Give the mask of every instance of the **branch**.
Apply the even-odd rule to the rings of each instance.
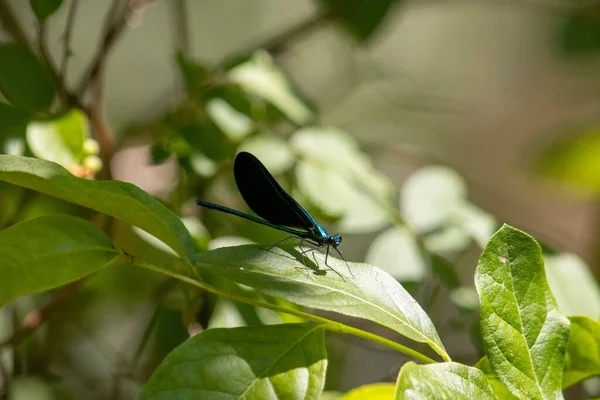
[[[284,32],[279,34],[275,37],[267,40],[260,44],[253,46],[245,51],[239,52],[237,56],[232,57],[228,57],[228,59],[235,59],[261,49],[265,50],[274,56],[282,53],[290,43],[311,32],[322,24],[328,21],[333,15],[331,11],[327,10],[321,10],[306,20]]]
[[[32,48],[31,44],[15,13],[14,11],[8,2],[8,0],[0,0],[0,22],[7,32],[13,37],[15,41],[23,45],[31,50]]]
[[[99,79],[109,54],[117,40],[123,32],[125,26],[132,16],[140,13],[142,9],[155,0],[128,0],[125,9],[118,15],[120,0],[114,0],[110,11],[105,19],[105,34],[89,68],[80,81],[75,92],[82,97],[87,88],[95,84]]]
[[[70,7],[69,8],[65,28],[62,39],[63,39],[63,54],[61,66],[60,71],[60,79],[65,83],[68,70],[68,62],[73,54],[72,50],[70,46],[74,25],[75,17],[79,0],[72,0]]]
[[[189,55],[191,47],[190,42],[189,19],[188,21],[186,10],[186,0],[175,0],[173,4],[175,21],[176,31],[176,44],[179,51],[185,55]]]

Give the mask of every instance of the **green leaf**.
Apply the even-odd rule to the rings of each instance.
[[[251,94],[256,95],[268,101],[284,113],[285,113],[290,120],[299,125],[305,124],[315,119],[313,113],[295,94],[285,75],[273,61],[268,53],[261,51],[256,53],[249,59],[245,62],[236,66],[227,72],[227,76],[230,81],[239,85],[246,91]]]
[[[209,89],[212,72],[210,68],[185,57],[183,53],[179,52],[176,56],[176,61],[181,73],[186,90],[189,96],[196,101],[202,101],[204,93]]]
[[[400,281],[409,281],[418,282],[422,280],[425,275],[427,268],[425,261],[422,256],[415,236],[407,227],[397,226],[388,229],[375,238],[366,254],[365,261],[370,264],[377,265],[396,279]]]
[[[26,376],[18,376],[11,380],[11,384],[7,395],[7,399],[14,400],[29,400],[33,399],[38,400],[53,400],[59,397],[59,392],[50,380],[49,381],[33,374],[29,374]]]
[[[24,137],[25,129],[30,117],[30,113],[24,110],[18,109],[0,100],[0,144],[7,136],[13,136]]]
[[[30,0],[31,6],[38,19],[43,21],[58,10],[62,4],[64,0]]]
[[[465,202],[467,194],[467,186],[465,181],[457,172],[450,168],[436,165],[430,165],[422,168],[412,173],[402,186],[400,196],[400,206],[402,214],[410,226],[418,232],[425,232],[434,230],[448,222],[453,212]]]
[[[559,307],[559,310],[565,315],[585,315],[595,318],[600,317],[600,289],[596,280],[589,268],[579,256],[569,253],[558,253],[551,255],[545,255],[546,274],[550,287]]]
[[[196,255],[196,266],[207,273],[219,276],[253,288],[265,294],[284,299],[297,305],[329,311],[369,320],[390,328],[415,341],[426,343],[444,358],[448,356],[430,319],[420,306],[393,277],[376,267],[366,264],[349,262],[348,267],[352,270],[354,277],[350,276],[346,264],[330,255],[328,259],[329,266],[344,275],[344,279],[332,272],[320,268],[317,276],[307,277],[304,264],[278,248],[268,251],[254,245],[227,247]],[[307,256],[305,260],[311,268],[324,267],[324,254],[315,253]]]
[[[461,286],[461,282],[459,277],[457,273],[457,267],[451,262],[445,258],[435,254],[429,254],[432,271],[435,276],[439,278],[442,283],[449,289],[457,289]]]
[[[558,40],[559,49],[567,56],[575,56],[596,55],[600,54],[600,14],[597,7],[574,11],[567,15],[563,25],[558,27],[560,28]]]
[[[593,126],[574,137],[573,132],[564,139],[558,141],[547,148],[543,152],[535,161],[535,169],[537,173],[543,176],[562,183],[570,189],[587,194],[600,195],[600,156],[600,130],[599,126]]]
[[[395,389],[395,385],[391,383],[378,383],[374,384],[370,384],[361,386],[351,390],[346,393],[342,396],[337,399],[339,400],[360,400],[364,399],[375,400],[388,400],[394,397]]]
[[[100,229],[88,222],[74,217],[62,215],[48,215],[20,223],[0,231],[0,302],[1,306],[21,296],[51,289],[79,279],[109,264],[117,258],[119,254],[108,237]]]
[[[337,20],[359,41],[365,41],[369,39],[377,29],[386,15],[395,0],[321,0],[326,6]]]
[[[83,154],[83,148],[85,140],[89,135],[89,127],[87,117],[81,110],[74,109],[62,115],[48,120],[31,122],[27,127],[27,142],[31,151],[36,157],[57,163],[65,167],[69,167],[78,163]]]
[[[62,167],[52,162],[33,158],[14,156],[0,155],[0,179],[21,186],[25,187],[96,210],[122,220],[145,230],[168,245],[182,257],[189,260],[194,257],[194,246],[189,233],[178,216],[136,186],[129,183],[114,181],[94,181],[78,178],[72,175]]]
[[[499,378],[515,396],[525,399],[553,399],[561,396],[562,371],[569,334],[569,320],[559,313],[554,299],[546,281],[541,248],[532,237],[505,224],[492,238],[482,253],[476,270],[475,281],[481,304],[481,331],[486,353],[492,367]]]
[[[151,377],[139,396],[140,400],[150,399],[155,400],[170,399],[187,400],[243,398],[250,399],[317,399],[323,390],[327,362],[323,328],[319,325],[309,324],[284,324],[280,325],[227,329],[210,329],[190,339],[169,354]]]
[[[498,378],[491,366],[488,359],[484,356],[474,367],[481,370],[486,376],[492,387],[497,398],[503,400],[514,400],[519,398],[514,396],[502,382]]]
[[[271,174],[278,175],[288,171],[293,165],[295,161],[295,157],[291,150],[287,141],[280,136],[263,134],[254,136],[243,142],[237,151],[246,151],[251,153],[264,163],[264,164]]]
[[[585,316],[570,316],[569,319],[571,323],[571,331],[564,368],[563,379],[563,388],[569,387],[592,376],[596,376],[600,375],[600,322]]]
[[[226,101],[217,97],[209,100],[206,104],[206,111],[210,116],[213,121],[228,137],[232,142],[238,142],[245,138],[254,130],[255,126],[254,121],[244,114],[239,112]]]
[[[347,133],[335,128],[323,128],[311,127],[296,131],[291,140],[292,147],[300,154],[301,159],[295,170],[299,190],[310,202],[327,215],[341,218],[338,224],[339,229],[345,232],[365,233],[379,230],[387,225],[390,219],[388,208],[393,208],[391,201],[393,186],[387,178],[374,168],[368,156],[361,152],[356,141]]]
[[[0,91],[6,98],[10,102],[16,107],[31,111],[40,111],[49,108],[52,104],[55,95],[55,91],[51,77],[36,56],[23,46],[16,44],[0,44]]]
[[[425,365],[418,365],[413,362],[407,362],[402,368],[397,379],[395,399],[399,400],[406,399],[479,399],[496,400],[493,390],[484,373],[476,368],[453,362]]]

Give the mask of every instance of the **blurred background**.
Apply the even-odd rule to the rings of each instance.
[[[481,357],[473,272],[483,245],[503,222],[529,232],[544,245],[548,278],[563,313],[600,317],[600,295],[598,291],[600,151],[600,3],[591,0],[405,1],[397,0],[193,0],[63,0],[41,1],[0,0],[0,68],[15,71],[15,82],[41,90],[35,67],[27,68],[32,52],[53,84],[47,104],[24,112],[5,81],[0,109],[0,151],[52,160],[87,179],[116,179],[135,183],[182,216],[200,251],[248,242],[272,244],[282,237],[278,232],[229,216],[197,208],[193,200],[202,199],[247,211],[231,177],[234,154],[242,149],[254,153],[301,204],[305,205],[330,231],[344,235],[342,249],[347,260],[372,263],[386,270],[407,287],[430,315],[453,359],[473,365]],[[212,327],[281,322],[287,317],[218,300],[146,272],[122,266],[93,275],[74,290],[26,297],[3,309],[4,376],[13,399],[46,398],[131,399],[166,353],[195,331]],[[353,338],[328,335],[328,390],[342,392],[365,383],[392,381],[407,358]],[[0,188],[0,229],[29,218],[55,212],[76,214],[102,222],[102,217],[68,204],[3,184]],[[166,264],[172,256],[159,241],[145,233],[114,221],[108,228],[115,243],[127,251]],[[40,317],[45,323],[15,341],[16,328],[30,323]],[[598,393],[592,382],[572,390],[573,395]],[[363,321],[351,321],[394,339],[398,337]],[[30,51],[15,63],[15,44]],[[40,311],[57,302],[61,305],[47,315]]]

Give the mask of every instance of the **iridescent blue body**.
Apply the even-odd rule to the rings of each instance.
[[[329,253],[329,247],[333,247],[343,259],[342,255],[338,248],[342,241],[341,235],[337,234],[330,236],[326,230],[298,203],[286,192],[282,188],[259,160],[251,154],[246,152],[241,152],[235,157],[234,168],[234,176],[240,193],[250,208],[261,218],[217,204],[201,201],[196,202],[199,206],[220,211],[238,216],[290,234],[294,237],[300,238],[303,242],[307,242],[319,248],[326,248],[325,263],[328,267],[327,261]],[[288,239],[288,237],[275,245]]]

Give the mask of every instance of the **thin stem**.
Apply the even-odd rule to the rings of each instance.
[[[175,0],[173,4],[175,21],[176,31],[176,46],[180,52],[187,56],[189,55],[191,47],[190,42],[190,38],[189,21],[187,17],[186,8],[186,0]]]
[[[66,82],[66,78],[68,71],[68,63],[73,53],[71,47],[71,40],[74,27],[75,16],[77,11],[77,7],[79,3],[79,0],[72,0],[68,12],[65,28],[62,39],[63,39],[63,53],[61,66],[60,71],[60,77],[63,82]]]
[[[398,343],[363,330],[356,328],[321,317],[295,309],[290,309],[277,305],[271,304],[237,295],[224,292],[208,284],[146,262],[129,259],[132,265],[148,269],[171,277],[182,281],[219,296],[232,300],[258,307],[269,309],[277,312],[281,312],[296,316],[304,319],[323,324],[324,328],[330,331],[335,332],[344,333],[366,339],[380,344],[393,349],[406,355],[428,364],[437,362],[436,361],[421,353]]]
[[[240,52],[236,56],[227,58],[234,60],[240,55],[245,55],[253,52],[259,49],[262,49],[273,55],[281,54],[287,46],[293,41],[311,32],[329,19],[333,15],[327,11],[320,11],[306,20],[277,35],[276,37],[269,39],[262,43],[260,43],[245,51]]]

